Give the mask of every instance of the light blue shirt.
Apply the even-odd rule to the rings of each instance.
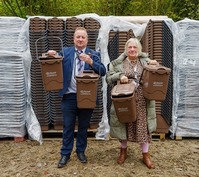
[[[75,51],[74,60],[76,62],[73,62],[73,67],[72,76],[70,84],[68,88],[68,92],[67,90],[65,94],[74,93],[76,93],[76,81],[75,76],[78,75],[78,69],[77,65],[78,61],[76,52]],[[85,63],[86,62],[82,61],[83,63],[83,67],[81,68],[84,68]],[[83,52],[81,53],[85,53],[86,48],[82,50]],[[77,50],[76,47],[75,50]]]

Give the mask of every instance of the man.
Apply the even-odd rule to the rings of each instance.
[[[82,27],[78,27],[75,31],[74,36],[74,46],[62,49],[64,50],[58,53],[63,56],[63,73],[64,85],[62,90],[60,90],[59,95],[63,97],[62,100],[61,107],[63,114],[63,125],[64,123],[63,132],[63,137],[61,151],[61,158],[58,163],[58,168],[62,168],[66,165],[70,158],[74,143],[74,134],[75,129],[76,117],[78,118],[78,130],[76,140],[76,153],[79,160],[83,163],[87,163],[87,158],[85,152],[87,145],[87,131],[93,111],[93,109],[79,109],[77,106],[76,83],[75,77],[78,73],[81,66],[81,70],[95,70],[93,71],[102,76],[106,74],[105,66],[101,63],[100,58],[100,54],[97,52],[87,47],[88,39],[88,35],[86,29]],[[57,53],[51,50],[47,53],[50,55],[54,55]]]

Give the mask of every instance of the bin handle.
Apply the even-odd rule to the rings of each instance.
[[[95,73],[93,70],[83,70],[83,73],[88,74]],[[85,75],[84,78],[91,78],[91,76],[89,75]]]
[[[128,84],[133,82],[135,80],[133,79],[128,79],[128,82],[126,83],[121,83],[120,79],[117,80],[117,85],[120,84]]]
[[[101,66],[100,65],[101,59],[98,55],[90,53],[88,53],[92,60],[92,56],[94,56],[98,58],[99,60],[99,77],[101,77]]]
[[[63,43],[60,37],[54,36],[46,36],[48,37],[44,36],[39,38],[38,38],[35,43],[36,51],[36,56],[38,61],[38,52],[37,45],[38,41],[44,38],[49,38],[47,39],[52,38],[56,38],[60,40],[62,52],[63,53],[63,57],[64,57],[63,44]]]
[[[92,56],[96,56],[99,59],[99,62],[100,62],[100,57],[98,55],[96,55],[89,52],[88,55],[91,57],[92,60]],[[85,72],[85,73],[91,73],[94,72],[94,70],[83,70],[83,72]],[[100,67],[100,63],[99,63],[99,74],[98,75],[99,75],[99,77],[101,77],[101,67]],[[74,68],[75,71],[74,72],[76,71],[76,63],[75,63],[75,68]],[[75,78],[76,74],[74,75]],[[75,61],[76,62],[76,61]]]
[[[62,61],[58,60],[53,60],[49,62],[50,61],[46,61],[45,60],[41,61],[41,64],[46,64],[47,62],[48,65],[52,65],[56,63],[56,62],[59,63]]]
[[[157,69],[157,73],[159,74],[163,74],[168,73],[165,69],[166,68],[161,67]]]

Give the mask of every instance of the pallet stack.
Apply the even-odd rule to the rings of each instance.
[[[48,50],[48,44],[47,33],[48,35],[47,26],[47,20],[44,18],[35,17],[30,19],[29,32],[29,36],[30,49],[32,57],[31,68],[30,72],[31,78],[31,94],[32,106],[38,120],[43,130],[48,130],[48,126],[49,126],[51,122],[50,107],[50,93],[46,91],[45,90],[43,85],[41,69],[38,57],[42,55],[42,53],[46,53]]]
[[[169,29],[166,23],[162,20],[150,20],[147,25],[145,32],[141,40],[143,51],[148,53],[150,58],[156,60],[161,64],[172,69],[173,67],[173,38],[172,33]],[[173,86],[172,73],[171,73],[169,81],[168,89],[166,99],[162,102],[156,101],[156,105],[157,125],[158,123],[157,129],[157,133],[164,133],[164,134],[168,133],[172,118],[172,102],[173,98],[172,94],[173,94],[172,90]],[[125,43],[130,37],[134,37],[133,31],[121,32],[122,31],[112,32],[112,30],[109,34],[109,43],[108,48],[110,60],[111,61],[115,59],[124,51],[124,47]],[[108,113],[110,112],[110,107],[111,103],[110,94],[111,89],[108,85],[107,97],[108,105],[107,109]],[[108,116],[110,118],[109,113]]]
[[[89,38],[88,45],[91,49],[95,49],[96,42],[98,35],[100,27],[100,23],[92,18],[85,18],[84,20],[73,17],[65,19],[59,18],[52,18],[46,19],[35,17],[30,19],[30,48],[31,54],[33,59],[31,67],[31,80],[32,102],[33,108],[38,119],[41,125],[42,131],[47,131],[50,129],[59,130],[63,130],[63,123],[62,112],[60,107],[61,101],[61,97],[58,96],[58,91],[44,91],[42,81],[40,64],[37,57],[45,53],[49,50],[61,51],[62,47],[68,47],[73,45],[73,35],[76,27],[84,27],[87,29]],[[100,78],[98,85],[98,93],[99,103],[94,110],[90,123],[90,128],[93,129],[97,128],[102,116],[103,110],[103,102],[101,89],[102,87],[102,81]],[[38,42],[36,47],[35,42]]]
[[[141,42],[143,46],[143,51],[149,53],[149,58],[157,60],[161,64],[172,69],[173,37],[171,32],[163,20],[158,20],[154,21],[150,20],[147,25],[147,27]],[[79,19],[75,17],[71,17],[64,20],[60,18],[50,18],[44,22],[48,25],[43,29],[47,38],[52,36],[61,38],[63,42],[63,46],[66,47],[73,45],[73,37],[74,31],[77,26],[83,26],[87,29],[89,38],[88,45],[90,48],[95,49],[99,31],[101,27],[99,22],[92,18]],[[47,125],[47,129],[51,128],[59,130],[62,130],[63,123],[62,120],[62,114],[59,105],[62,99],[58,95],[58,91],[52,91],[44,94],[48,95],[47,101],[46,99],[42,100],[48,104],[46,105],[49,109],[50,115],[46,115],[49,121]],[[158,121],[158,132],[167,133],[170,124],[171,124],[172,91],[172,73],[169,82],[169,87],[166,99],[164,102],[157,102],[156,106]],[[134,33],[131,29],[127,31],[110,31],[109,33],[108,50],[110,61],[116,59],[120,54],[124,52],[124,47],[126,42],[129,38],[134,37]],[[91,119],[90,128],[97,128],[102,116],[103,112],[103,101],[101,89],[102,87],[102,81],[100,80],[98,87],[98,91],[99,105],[95,109]],[[56,48],[57,50],[61,50],[61,45],[58,45],[59,42],[55,40],[48,40],[47,43],[48,49]],[[107,91],[108,107],[107,105],[108,118],[110,118],[109,114],[111,102],[110,95],[111,88],[107,87]],[[35,56],[33,46],[31,52],[33,57]],[[35,97],[33,97],[33,104],[35,103],[34,100]],[[33,107],[37,109],[35,104]],[[36,87],[33,84],[32,88]],[[40,74],[40,71],[36,72]],[[33,78],[34,76],[33,72],[32,74]]]
[[[130,31],[110,31],[109,34],[108,48],[108,52],[110,60],[111,61],[117,58],[120,54],[124,52],[124,47],[127,40],[132,37],[136,37],[135,36],[132,30],[128,30]],[[108,118],[110,121],[110,110],[112,101],[111,98],[111,93],[112,87],[108,85],[107,88],[107,106]]]
[[[174,78],[174,83],[175,85],[173,89],[174,93],[174,115],[172,121],[171,132],[171,136],[180,139],[184,137],[199,137],[199,118],[198,111],[199,99],[199,95],[198,88],[199,84],[198,80],[199,76],[199,60],[198,56],[199,40],[199,36],[198,32],[199,28],[199,21],[187,19],[180,21],[176,24],[179,30],[178,34],[183,34],[178,37],[178,42],[176,46],[176,56],[174,62],[175,69]]]
[[[168,133],[169,131],[169,126],[171,125],[172,121],[172,117],[173,95],[173,72],[172,74],[173,68],[173,37],[172,33],[164,20],[150,20],[147,25],[143,38],[141,40],[143,48],[143,51],[148,53],[149,54],[149,58],[152,59],[157,60],[160,64],[169,68],[171,68],[171,72],[169,80],[167,93],[166,98],[164,101],[160,102],[161,101],[156,101],[156,105],[157,125],[157,130],[155,130],[159,133]]]
[[[13,137],[17,141],[21,141],[26,134],[26,124],[25,120],[26,116],[26,103],[27,99],[26,90],[26,84],[24,66],[24,59],[22,54],[26,47],[22,40],[19,39],[20,34],[24,24],[25,20],[20,18],[14,17],[6,18],[8,17],[0,17],[0,34],[1,38],[0,43],[0,138],[9,137]]]

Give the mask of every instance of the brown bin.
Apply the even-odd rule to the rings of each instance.
[[[49,56],[45,53],[43,53],[42,56],[39,57],[39,61],[41,66],[42,77],[44,88],[46,91],[50,91],[62,89],[63,87],[63,80],[62,63],[63,57],[61,56]]]
[[[93,109],[96,107],[97,93],[97,89],[99,77],[100,76],[93,71],[91,70],[86,70],[81,73],[81,74],[76,76],[77,94],[77,107],[80,108],[89,109]]]
[[[135,87],[134,83],[122,84],[121,85],[118,81],[118,84],[114,86],[111,92],[111,98],[113,102],[118,120],[123,123],[128,123],[136,121],[136,109],[135,92],[134,94]]]
[[[161,101],[165,100],[167,91],[169,78],[171,70],[172,69],[159,65],[145,65],[144,68],[141,80],[141,82],[143,85],[143,93],[144,97],[150,100],[154,100]]]

